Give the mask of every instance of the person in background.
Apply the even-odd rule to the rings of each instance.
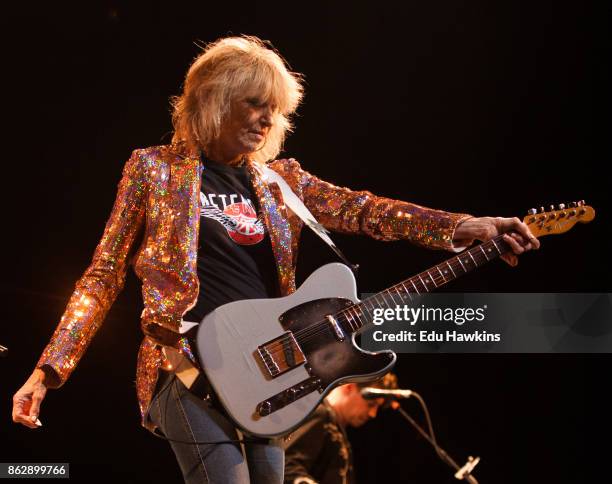
[[[362,389],[368,387],[387,389],[397,389],[397,377],[392,373],[388,373],[382,378],[372,383],[351,383],[340,386],[333,390],[305,423],[285,440],[285,484],[350,484],[355,483],[351,448],[346,431],[347,426],[359,427],[377,416],[378,410],[386,404],[386,400],[382,398],[365,400],[362,394]],[[390,401],[390,405],[398,403]]]

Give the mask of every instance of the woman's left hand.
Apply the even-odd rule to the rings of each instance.
[[[532,249],[538,249],[540,246],[540,242],[531,232],[526,224],[522,222],[518,218],[486,217],[474,217],[461,222],[456,228],[453,241],[453,244],[458,247],[467,246],[471,245],[475,240],[486,241],[498,235],[503,233],[503,239],[513,250],[500,257],[511,266],[515,266],[519,263],[517,255]]]

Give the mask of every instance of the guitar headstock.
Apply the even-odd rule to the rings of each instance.
[[[559,204],[557,208],[551,205],[550,211],[546,211],[541,206],[539,211],[535,209],[530,209],[527,216],[523,220],[529,227],[534,236],[539,237],[546,235],[559,234],[569,231],[577,222],[586,223],[592,221],[595,217],[595,210],[591,207],[585,204],[583,199],[582,201],[569,203],[567,208],[565,204]]]

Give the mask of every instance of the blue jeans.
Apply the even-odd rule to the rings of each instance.
[[[284,451],[280,445],[276,445],[265,440],[247,439],[251,440],[243,445],[239,443],[208,444],[200,445],[170,442],[186,483],[237,484],[282,484],[284,469]],[[228,418],[208,402],[192,394],[174,374],[161,371],[160,379],[153,397],[149,415],[152,421],[165,436],[170,439],[193,442],[202,442],[229,440],[235,440],[240,438],[234,426]]]

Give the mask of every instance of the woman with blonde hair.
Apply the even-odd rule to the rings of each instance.
[[[517,255],[540,244],[518,219],[480,217],[441,211],[331,185],[304,171],[295,159],[276,159],[291,128],[290,117],[303,99],[301,75],[291,72],[280,55],[257,37],[225,37],[207,46],[188,69],[182,94],[173,99],[174,136],[171,144],[135,150],[124,167],[115,203],[91,263],[77,283],[57,328],[28,380],[13,398],[13,420],[31,428],[40,427],[40,405],[48,389],[63,386],[99,328],[123,284],[129,263],[141,280],[144,305],[141,320],[144,337],[138,354],[137,389],[143,425],[169,439],[186,482],[283,482],[283,452],[277,442],[241,437],[218,404],[202,373],[192,379],[184,376],[197,365],[190,326],[220,305],[242,299],[284,296],[295,291],[295,266],[302,221],[285,206],[278,185],[268,182],[261,169],[265,165],[280,175],[324,227],[334,231],[363,234],[382,240],[405,239],[430,248],[453,250],[513,230],[503,236],[514,252],[505,256],[506,261],[515,266]]]

